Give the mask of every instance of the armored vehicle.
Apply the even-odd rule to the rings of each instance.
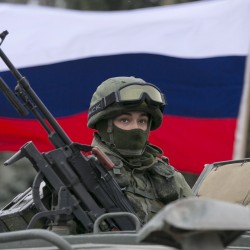
[[[109,213],[101,216],[94,222],[93,232],[85,234],[71,235],[64,227],[54,228],[54,230],[34,229],[21,230],[9,232],[2,232],[0,235],[0,249],[116,249],[170,249],[185,249],[189,250],[202,249],[250,249],[250,211],[247,199],[249,194],[247,190],[250,170],[250,159],[241,159],[243,160],[218,162],[206,165],[203,171],[192,188],[197,197],[175,201],[168,205],[161,211],[150,221],[142,227],[137,219],[126,212],[122,213]],[[1,218],[0,222],[2,228],[8,226],[10,228],[16,222],[11,219],[18,209],[21,217],[25,207],[31,207],[30,190],[27,190],[8,205],[1,210]],[[123,231],[101,232],[99,227],[102,220],[113,217],[114,216],[128,216],[133,219],[134,229],[130,231]],[[29,217],[23,217],[23,224],[27,225],[27,221]],[[14,214],[9,211],[10,205]],[[30,217],[33,211],[30,211]]]

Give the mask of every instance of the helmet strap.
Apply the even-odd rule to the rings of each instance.
[[[108,122],[107,133],[109,136],[109,142],[111,147],[115,147],[114,137],[113,130],[113,119],[108,119]]]

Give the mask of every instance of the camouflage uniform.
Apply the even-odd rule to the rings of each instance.
[[[131,85],[138,84],[138,88],[142,87],[141,93],[143,97],[143,91],[151,91],[151,89],[147,90],[147,83],[142,79],[131,77],[118,77],[108,79],[99,86],[93,96],[91,101],[89,115],[88,126],[98,130],[95,134],[92,145],[97,146],[106,153],[115,164],[115,166],[111,173],[117,181],[128,197],[136,212],[141,221],[145,223],[166,204],[177,199],[194,195],[181,173],[169,165],[166,157],[162,157],[162,153],[161,149],[151,144],[147,141],[150,131],[159,127],[162,121],[162,109],[156,105],[150,105],[150,96],[144,95],[145,98],[134,105],[129,101],[129,105],[125,102],[121,105],[117,100],[113,103],[105,107],[102,103],[107,102],[106,97],[110,98],[112,94],[120,89]],[[147,131],[141,131],[134,129],[134,131],[123,131],[119,129],[113,124],[113,120],[116,116],[129,111],[142,111],[147,113],[150,117]],[[136,144],[138,140],[139,146]]]

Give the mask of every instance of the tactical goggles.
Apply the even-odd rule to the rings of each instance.
[[[123,106],[131,105],[136,106],[145,101],[147,105],[155,108],[159,108],[162,112],[166,104],[166,100],[164,95],[155,85],[147,83],[132,83],[125,86],[103,98],[89,109],[89,118],[95,114],[105,109],[110,105],[116,103],[120,105],[125,105]]]

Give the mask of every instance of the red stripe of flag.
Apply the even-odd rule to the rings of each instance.
[[[231,118],[225,119],[212,119],[190,118],[170,116],[164,116],[163,124],[157,131],[151,131],[150,142],[162,148],[165,154],[170,160],[170,164],[179,169],[177,170],[199,174],[202,170],[205,164],[220,161],[232,159],[234,139],[234,134],[236,126],[236,119]],[[53,149],[52,145],[48,139],[47,134],[38,121],[34,120],[13,119],[1,118],[0,121],[1,126],[0,135],[1,140],[0,145],[0,151],[17,151],[24,144],[28,141],[33,141],[41,152]],[[91,144],[94,131],[86,127],[87,121],[87,113],[82,113],[77,115],[57,119],[60,124],[71,139],[72,141],[87,144]]]

